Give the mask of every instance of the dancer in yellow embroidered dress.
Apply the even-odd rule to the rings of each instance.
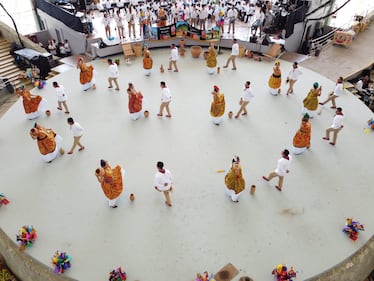
[[[216,71],[217,61],[216,56],[216,52],[214,47],[214,43],[212,42],[211,42],[209,47],[208,50],[207,60],[206,64],[208,69],[208,73],[210,74],[214,74]]]
[[[82,85],[82,89],[85,91],[92,87],[94,89],[96,89],[96,86],[94,76],[94,69],[92,65],[87,65],[84,61],[82,57],[78,57],[77,62],[77,68],[80,69],[80,82]]]
[[[242,169],[240,163],[240,159],[238,156],[234,156],[232,160],[232,163],[230,171],[226,174],[225,179],[225,183],[227,188],[226,191],[227,195],[230,197],[233,202],[239,202],[238,199],[240,194],[244,191],[245,187],[245,181],[242,174]]]
[[[301,124],[299,129],[296,133],[293,139],[293,153],[296,154],[300,154],[310,148],[311,132],[311,124],[309,121],[309,115],[307,114],[306,113],[302,119]]]
[[[213,97],[213,101],[211,104],[210,114],[213,118],[213,122],[215,125],[219,125],[221,122],[222,117],[225,111],[225,101],[224,94],[222,93],[220,93],[219,87],[215,85],[213,90],[212,93]]]
[[[122,193],[123,189],[123,174],[124,172],[118,164],[113,170],[106,160],[100,160],[100,168],[96,169],[95,174],[97,178],[101,185],[103,191],[109,202],[109,207],[113,208],[117,208],[117,201]]]
[[[313,85],[313,87],[309,92],[307,96],[303,101],[303,107],[302,112],[303,114],[307,113],[311,119],[312,118],[315,117],[317,112],[318,106],[318,98],[321,94],[322,88],[316,81]]]
[[[280,62],[278,61],[276,61],[274,66],[273,68],[273,72],[269,79],[268,84],[269,86],[270,94],[275,95],[280,94],[281,91],[280,86],[281,88],[281,75]]]

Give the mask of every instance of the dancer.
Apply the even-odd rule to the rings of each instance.
[[[22,83],[16,90],[17,94],[22,97],[23,101],[23,105],[25,113],[26,113],[27,119],[31,120],[39,117],[43,114],[47,101],[38,95],[32,95],[29,90],[28,91]]]
[[[169,192],[170,193],[171,192],[173,188],[172,183],[173,179],[172,175],[170,171],[164,168],[164,163],[160,161],[158,161],[156,166],[158,171],[155,175],[154,180],[154,188],[158,191],[163,193],[165,197],[165,204],[169,206],[170,207],[172,206],[170,196]]]
[[[217,62],[216,53],[213,42],[211,42],[208,49],[208,52],[206,64],[208,69],[208,73],[210,74],[214,74],[216,71]]]
[[[311,132],[311,124],[309,121],[309,116],[307,113],[303,116],[299,130],[296,133],[293,139],[293,149],[292,149],[294,154],[300,154],[304,152],[308,149],[310,148]]]
[[[166,109],[167,113],[166,117],[170,118],[171,117],[172,117],[169,107],[170,102],[172,97],[169,89],[164,81],[162,81],[160,82],[161,92],[162,90],[161,97],[161,103],[159,113],[156,115],[162,118],[164,109]]]
[[[344,126],[343,124],[344,116],[341,106],[336,109],[335,117],[334,115],[333,122],[330,128],[326,129],[326,133],[325,137],[322,138],[325,140],[330,140],[329,135],[330,137],[330,133],[333,132],[333,141],[331,142],[329,142],[329,144],[334,146],[336,144],[337,136],[340,131]]]
[[[289,83],[289,87],[287,91],[287,95],[295,93],[293,91],[293,87],[296,82],[297,81],[299,77],[302,73],[299,69],[298,67],[298,63],[296,62],[294,62],[292,66],[292,68],[289,73],[287,77],[286,82]]]
[[[116,86],[115,90],[118,91],[120,90],[118,83],[119,72],[117,64],[112,61],[112,59],[108,59],[107,61],[109,66],[108,67],[108,81],[109,85],[108,88],[113,88],[112,82],[114,82],[115,86]]]
[[[211,104],[210,114],[213,118],[213,123],[216,125],[220,125],[221,121],[222,121],[222,117],[225,111],[225,101],[224,94],[219,92],[221,91],[220,90],[218,86],[214,85],[213,90],[211,93],[213,96],[213,100]]]
[[[243,96],[241,97],[239,102],[240,108],[236,115],[235,116],[236,120],[240,116],[241,112],[243,112],[242,115],[247,115],[247,112],[246,107],[254,96],[254,95],[251,89],[250,88],[250,81],[247,81],[244,86]]]
[[[38,147],[44,161],[50,163],[56,158],[59,152],[62,154],[63,150],[61,149],[62,137],[58,135],[51,129],[47,129],[39,124],[35,123],[33,128],[30,131],[30,135],[32,139],[37,140]]]
[[[303,105],[302,112],[303,114],[307,113],[311,119],[312,118],[315,117],[318,109],[318,97],[321,95],[322,91],[322,86],[319,86],[318,82],[313,83],[313,87],[309,92],[307,96],[303,101]]]
[[[144,49],[143,66],[145,76],[150,76],[152,71],[153,63],[152,57],[151,56],[151,52],[149,51],[147,46],[145,46]]]
[[[67,119],[67,123],[69,124],[71,132],[72,132],[74,141],[73,140],[73,144],[69,152],[68,153],[69,155],[73,154],[74,150],[77,145],[80,147],[79,150],[80,151],[84,150],[85,148],[80,142],[80,140],[83,135],[84,130],[81,125],[77,122],[74,121],[72,117],[70,117]]]
[[[284,149],[281,153],[281,158],[278,160],[277,165],[275,171],[270,173],[267,177],[265,176],[262,177],[264,180],[269,181],[275,177],[278,177],[278,185],[275,185],[275,188],[280,191],[282,191],[283,181],[284,181],[284,177],[288,172],[289,174],[289,167],[292,159],[287,149]]]
[[[323,102],[318,103],[321,105],[323,105],[327,103],[327,102],[331,101],[332,105],[331,108],[335,109],[336,107],[336,98],[340,97],[344,92],[343,81],[343,77],[339,77],[336,83],[335,89],[331,92],[329,93],[329,97]]]
[[[109,13],[105,12],[104,11],[104,16],[102,20],[102,24],[104,25],[105,32],[107,39],[110,39],[111,37],[111,29],[110,25],[111,23],[111,19]]]
[[[70,113],[67,105],[67,97],[64,86],[58,84],[58,82],[54,81],[53,84],[53,86],[56,90],[57,99],[58,105],[57,109],[60,110],[62,110],[62,106],[63,106],[65,110],[65,114],[69,114]]]
[[[232,49],[231,54],[228,58],[226,62],[225,66],[223,66],[223,68],[227,68],[231,60],[233,66],[232,70],[236,70],[236,64],[235,62],[236,58],[239,54],[239,44],[237,43],[237,39],[233,39],[232,44]]]
[[[273,72],[269,79],[268,83],[270,92],[270,94],[277,96],[276,95],[281,93],[281,88],[280,90],[282,80],[281,79],[281,75],[280,62],[278,61],[276,61],[274,66],[273,68]]]
[[[133,120],[136,120],[140,118],[142,113],[142,101],[143,97],[141,93],[136,91],[133,84],[129,82],[128,86],[129,86],[127,90],[129,100],[128,105],[129,110],[130,114],[130,118]]]
[[[116,28],[117,28],[120,41],[124,40],[125,39],[124,28],[124,18],[121,14],[119,9],[118,9],[115,14],[114,18],[116,23]]]
[[[92,65],[87,65],[84,61],[82,57],[78,57],[77,62],[77,68],[81,69],[80,70],[80,82],[84,91],[86,91],[90,88],[96,89],[96,86],[94,76],[94,69]]]
[[[179,58],[178,49],[175,44],[171,44],[171,55],[169,59],[169,65],[168,70],[170,71],[172,70],[172,66],[174,66],[174,72],[178,72],[177,61]]]
[[[95,170],[95,174],[100,184],[105,195],[108,199],[109,207],[113,208],[117,208],[117,202],[122,193],[123,189],[123,179],[124,171],[118,164],[113,170],[106,160],[100,160],[100,167]]]
[[[245,181],[242,174],[242,169],[240,163],[240,159],[238,156],[234,156],[232,160],[231,168],[229,172],[226,174],[225,178],[226,192],[233,202],[237,203],[240,195],[244,190],[245,188]]]

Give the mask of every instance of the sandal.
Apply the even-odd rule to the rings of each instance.
[[[270,180],[266,177],[264,176],[262,177],[265,181],[269,181]]]
[[[62,108],[61,107],[57,107],[58,110],[62,110]]]
[[[70,151],[66,154],[70,154],[68,155],[74,154],[72,153],[74,152]]]
[[[70,112],[69,111],[65,111],[65,114],[70,114]]]
[[[85,147],[81,147],[81,149],[80,147],[78,151],[81,151],[85,149]]]
[[[282,188],[277,185],[275,185],[275,187],[278,191],[282,191]]]
[[[164,115],[160,114],[157,114],[157,116],[162,117]]]
[[[173,116],[169,115],[166,115],[166,117],[168,117],[169,118]]]
[[[165,201],[165,204],[170,207],[173,205],[166,202],[168,201]]]

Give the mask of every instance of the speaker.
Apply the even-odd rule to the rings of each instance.
[[[257,43],[257,38],[255,35],[250,37],[250,42],[253,43]]]

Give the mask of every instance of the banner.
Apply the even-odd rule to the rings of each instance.
[[[165,26],[152,27],[152,39],[159,40],[165,40],[169,39],[173,37],[188,37],[195,40],[205,40],[220,39],[220,31],[219,27],[214,27],[210,29],[205,30],[201,30],[193,27],[188,24],[186,21],[181,21],[174,24]]]

